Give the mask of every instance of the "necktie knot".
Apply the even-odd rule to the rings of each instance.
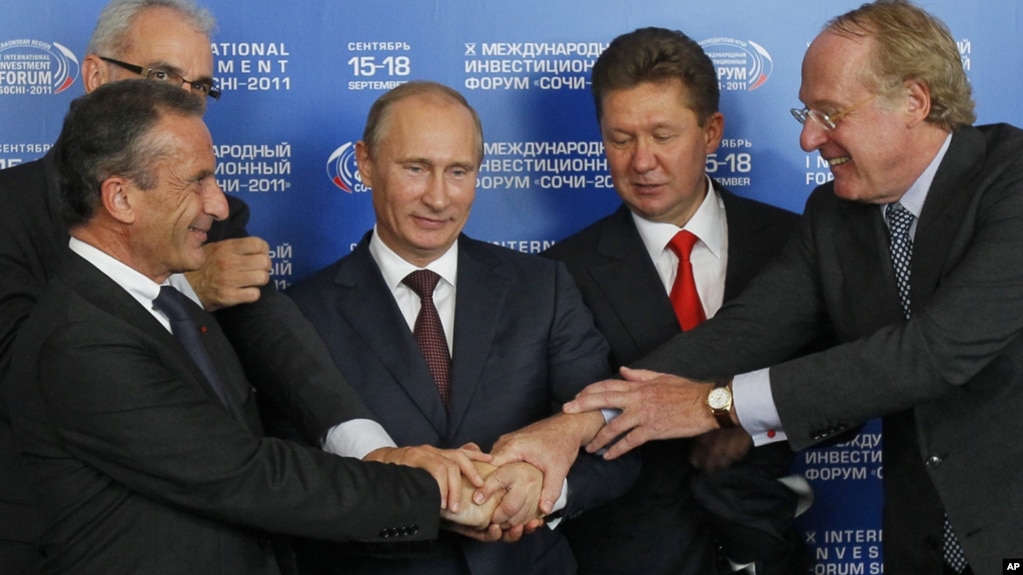
[[[908,235],[911,226],[915,216],[899,202],[895,202],[887,205],[885,209],[886,213],[886,217],[892,234]]]
[[[432,298],[433,293],[441,277],[431,270],[423,269],[411,272],[401,281],[415,292],[421,299]]]
[[[154,301],[154,306],[168,317],[172,324],[177,322],[186,321],[193,321],[188,312],[187,303],[185,300],[186,296],[172,286],[166,285],[160,287],[160,293]]]
[[[680,230],[670,241],[668,246],[679,259],[683,261],[689,261],[693,247],[698,240],[697,236],[686,230]]]
[[[225,384],[221,379],[211,356],[204,343],[202,334],[206,328],[201,329],[190,311],[190,306],[198,310],[197,306],[183,294],[172,286],[161,286],[159,295],[154,299],[154,307],[164,313],[170,321],[172,334],[181,344],[203,375],[212,389],[223,404],[230,409],[232,405],[232,400],[226,389]]]

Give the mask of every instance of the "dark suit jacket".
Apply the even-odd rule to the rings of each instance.
[[[596,330],[570,276],[562,265],[460,236],[459,244],[450,413],[445,410],[423,357],[368,248],[369,233],[350,255],[292,287],[287,293],[310,318],[333,353],[338,366],[399,445],[428,444],[449,449],[473,441],[487,452],[499,436],[548,416],[589,383],[608,375],[606,342]],[[448,573],[569,573],[575,569],[571,554],[559,530],[541,529],[515,544],[483,544],[461,537],[442,540],[448,560],[430,565],[415,560],[384,565],[366,562],[367,572]],[[623,492],[636,477],[636,461],[606,462],[591,456],[580,456],[569,477],[570,495],[565,513],[568,518]]]
[[[1023,340],[1023,154],[1023,131],[1003,124],[957,130],[939,168],[918,221],[911,266],[912,318],[903,320],[880,207],[844,201],[834,196],[832,183],[818,188],[810,197],[795,241],[735,300],[699,329],[677,337],[642,362],[644,366],[684,375],[729,375],[778,363],[829,323],[843,344],[823,352],[775,365],[771,370],[772,390],[789,443],[797,449],[821,442],[866,419],[884,415],[885,571],[893,573],[940,573],[942,509],[946,510],[976,574],[998,574],[1002,558],[1018,554],[1023,535],[1023,419]]]
[[[688,462],[688,442],[683,440],[651,442],[640,448],[643,460],[640,478],[624,497],[585,514],[566,528],[573,548],[586,573],[686,574],[699,575],[713,572],[714,554],[709,519],[691,491],[696,471]],[[612,368],[629,365],[681,331],[673,309],[627,206],[622,205],[617,211],[556,244],[542,255],[565,262],[580,288],[597,326],[610,343]],[[724,202],[728,226],[728,264],[724,289],[725,302],[736,296],[762,266],[778,252],[793,232],[799,216],[775,207],[739,197],[714,184]],[[792,453],[783,447],[752,451],[745,464],[726,472],[752,492],[760,485],[758,496],[785,510],[794,503],[792,494],[772,478],[787,473]]]
[[[18,329],[39,298],[57,263],[57,255],[67,248],[68,234],[60,218],[56,159],[60,142],[42,159],[0,171],[0,231],[0,340],[0,518],[0,540],[36,542],[40,521],[32,506],[28,475],[13,443],[8,412],[9,369],[12,346]],[[242,359],[252,383],[260,389],[262,401],[271,402],[288,415],[310,443],[317,442],[329,427],[350,419],[372,417],[355,392],[344,381],[312,327],[290,302],[270,285],[264,288],[259,302],[218,311],[218,318]],[[210,241],[247,235],[248,207],[241,201],[229,195],[230,219],[215,223],[209,234]]]
[[[277,573],[278,565],[261,531],[328,539],[382,541],[397,533],[415,541],[437,536],[439,495],[435,481],[422,470],[356,461],[278,439],[262,438],[253,391],[213,316],[194,308],[207,330],[203,337],[236,409],[225,409],[179,342],[131,296],[91,264],[69,252],[18,335],[12,360],[11,411],[16,437],[35,479],[34,486],[45,520],[41,538],[44,573],[239,573]]]

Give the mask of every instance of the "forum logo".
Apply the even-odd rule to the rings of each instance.
[[[347,142],[334,150],[327,161],[327,174],[332,183],[340,189],[349,194],[356,192],[365,192],[369,189],[362,184],[355,155],[355,146],[353,142]]]
[[[73,85],[79,74],[80,64],[72,52],[64,46],[55,42],[51,44],[43,41],[26,39],[17,39],[0,43],[0,94],[25,94],[29,95],[52,94],[59,94]]]
[[[768,80],[773,71],[773,60],[770,54],[765,48],[753,41],[744,41],[732,38],[718,37],[701,41],[700,45],[711,59],[716,67],[720,90],[725,91],[753,91],[764,85]]]

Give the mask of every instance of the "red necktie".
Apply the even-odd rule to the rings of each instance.
[[[427,365],[434,378],[441,397],[446,407],[450,405],[450,374],[451,362],[447,342],[439,316],[432,297],[440,276],[432,271],[423,269],[412,272],[401,281],[408,286],[421,298],[421,308],[415,322],[413,334],[426,360]]]
[[[690,256],[692,249],[698,238],[689,231],[682,230],[673,237],[668,246],[678,257],[678,268],[675,280],[670,293],[670,299],[681,327],[683,331],[688,331],[703,322],[706,318],[696,287]]]

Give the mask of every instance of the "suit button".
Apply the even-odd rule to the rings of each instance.
[[[390,528],[385,528],[380,531],[380,537],[385,538],[389,538],[393,536],[394,534],[392,529]]]
[[[942,460],[939,456],[932,455],[926,459],[925,464],[928,467],[933,469],[938,467],[942,464]]]

